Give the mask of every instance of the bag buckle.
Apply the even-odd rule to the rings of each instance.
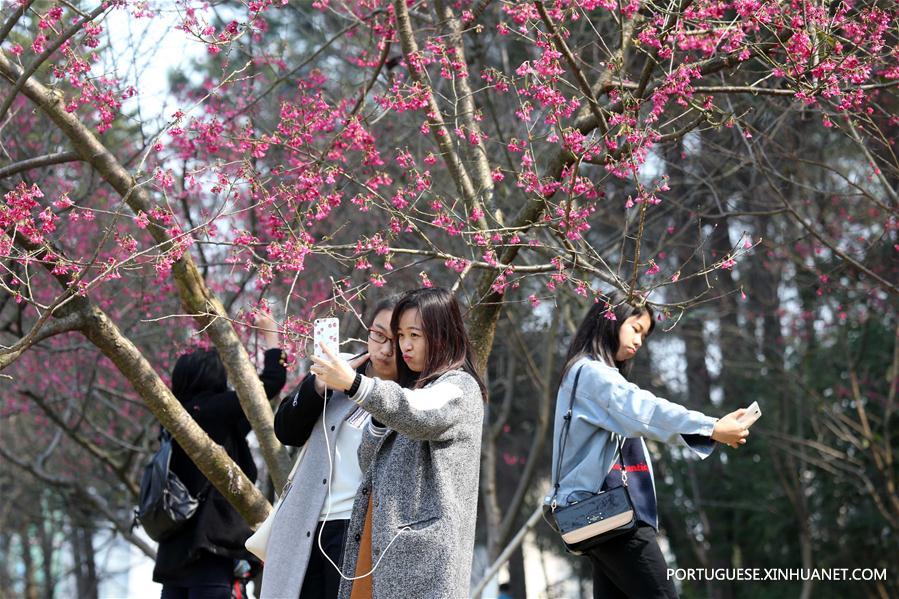
[[[550,505],[551,511],[551,513],[554,513],[558,505],[556,499],[553,499]]]

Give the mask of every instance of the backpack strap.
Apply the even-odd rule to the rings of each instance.
[[[166,473],[170,472],[170,464],[172,449],[172,444],[176,442],[171,434],[166,428],[161,426],[159,436],[160,444],[166,443],[170,445],[166,462]],[[200,471],[202,477],[204,482],[194,496],[201,503],[207,498],[211,489],[212,485],[208,478]]]

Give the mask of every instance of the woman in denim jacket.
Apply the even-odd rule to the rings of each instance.
[[[586,553],[594,571],[594,597],[677,597],[672,581],[668,580],[666,563],[656,540],[655,492],[651,466],[642,438],[685,447],[704,458],[711,454],[716,441],[736,448],[745,443],[749,430],[737,420],[745,410],[739,410],[717,419],[655,396],[625,379],[632,359],[654,328],[653,311],[646,305],[636,307],[628,302],[625,295],[617,291],[611,294],[607,304],[597,303],[590,309],[577,331],[569,349],[557,399],[554,428],[552,480],[559,483],[545,497],[546,506],[566,506],[610,486],[610,481],[620,478],[620,473],[610,471],[617,466],[619,442],[624,441],[625,466],[629,476],[628,489],[635,507],[638,526],[632,531],[600,544]],[[575,377],[580,370],[563,460],[559,466],[560,439]]]

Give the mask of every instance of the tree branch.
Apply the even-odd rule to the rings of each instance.
[[[291,465],[288,453],[275,437],[273,427],[273,412],[257,374],[241,341],[234,329],[221,302],[206,285],[189,252],[185,251],[172,266],[172,274],[183,306],[192,316],[202,330],[206,331],[217,349],[243,408],[259,440],[262,453],[276,486],[283,485]],[[69,139],[76,152],[98,172],[122,197],[134,214],[142,213],[149,214],[155,206],[146,189],[138,185],[134,178],[84,124],[79,121],[77,116],[65,110],[61,96],[32,79],[21,77],[23,93],[44,111]],[[174,245],[173,239],[163,223],[151,217],[147,230],[162,247]],[[22,71],[0,52],[0,74],[12,79]]]
[[[271,509],[270,505],[221,445],[215,443],[178,401],[137,347],[121,331],[104,312],[85,297],[78,296],[61,308],[63,318],[74,312],[79,312],[83,321],[80,329],[83,335],[109,359],[129,382],[161,424],[170,432],[188,456],[206,477],[237,510],[246,521],[252,525],[262,521]],[[44,251],[20,236],[16,236],[16,244],[31,252]],[[70,274],[52,274],[64,288]],[[50,271],[52,266],[42,261],[43,268]],[[254,371],[253,376],[258,381],[258,376]]]
[[[31,6],[34,2],[34,0],[26,0],[26,3],[20,3],[18,7],[8,18],[0,31],[0,45],[4,42],[11,31],[18,21]]]
[[[65,31],[37,57],[29,67],[20,73],[10,93],[0,107],[0,121],[2,121],[17,95],[22,89],[26,82],[40,67],[44,62],[83,27],[85,23],[89,22],[107,10],[111,6],[104,2],[97,6],[93,11],[71,26]]]
[[[0,180],[22,172],[38,168],[75,161],[79,160],[78,154],[72,151],[66,151],[23,160],[0,168]]]
[[[81,314],[76,312],[45,324],[41,321],[23,338],[12,347],[0,349],[0,372],[17,360],[23,352],[38,343],[50,337],[72,331],[80,330],[85,323]]]
[[[427,98],[428,108],[427,121],[453,180],[470,210],[479,206],[479,201],[470,177],[453,145],[449,131],[444,121],[430,85],[425,79],[418,62],[419,49],[413,31],[407,5],[405,0],[394,0],[393,4],[396,17],[396,26],[410,79],[424,90]]]

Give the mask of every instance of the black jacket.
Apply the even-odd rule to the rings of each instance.
[[[279,441],[285,445],[295,447],[302,447],[308,440],[316,423],[320,419],[324,406],[324,400],[316,391],[314,385],[314,375],[308,374],[282,401],[277,410],[274,420],[274,432]],[[369,361],[365,361],[355,370],[359,373],[364,374]]]
[[[236,559],[250,559],[250,554],[245,550],[244,541],[253,533],[249,526],[221,494],[210,484],[177,443],[173,441],[173,449],[170,467],[193,494],[204,498],[195,516],[173,537],[159,544],[153,578],[157,582],[173,584],[197,579],[196,563],[205,553]],[[251,481],[256,482],[257,472],[246,438],[251,428],[234,391],[230,390],[221,393],[201,393],[185,401],[183,405],[214,442],[222,445],[230,457],[236,462]],[[265,352],[263,372],[259,375],[269,400],[280,392],[286,381],[286,370],[281,361],[281,349],[272,349]]]

